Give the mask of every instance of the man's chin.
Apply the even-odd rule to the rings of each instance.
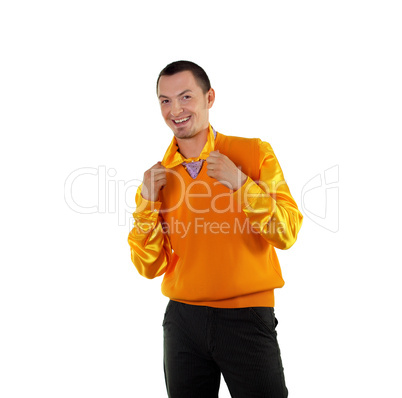
[[[186,128],[172,128],[172,131],[176,138],[183,139],[187,139],[192,137],[193,136],[192,131]]]

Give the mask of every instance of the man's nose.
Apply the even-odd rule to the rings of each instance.
[[[172,104],[171,111],[171,115],[175,117],[176,116],[180,115],[183,111],[183,110],[179,102],[177,101],[173,101]]]

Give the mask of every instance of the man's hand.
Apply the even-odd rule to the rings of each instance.
[[[212,151],[207,159],[207,174],[208,176],[217,180],[222,184],[228,188],[234,191],[238,190],[246,181],[248,177],[226,156],[218,152],[220,151]]]
[[[159,192],[166,184],[167,180],[166,175],[166,170],[164,166],[162,166],[161,162],[157,162],[157,163],[144,173],[143,183],[141,191],[141,194],[143,198],[149,201],[153,201],[154,202],[158,200]]]

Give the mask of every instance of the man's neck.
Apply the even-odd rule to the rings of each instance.
[[[198,157],[201,153],[208,139],[209,127],[201,131],[194,136],[190,138],[182,139],[176,138],[177,143],[179,148],[179,152],[187,159],[190,158],[194,158]]]

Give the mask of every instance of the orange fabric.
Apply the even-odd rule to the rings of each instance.
[[[212,128],[202,154],[206,158],[211,150],[217,150],[227,156],[249,176],[248,181],[235,193],[207,175],[205,163],[197,178],[193,180],[181,165],[182,161],[173,140],[162,162],[167,168],[167,184],[161,192],[159,202],[150,202],[143,199],[139,188],[136,196],[137,208],[134,214],[135,224],[128,238],[131,249],[132,260],[141,275],[151,278],[164,274],[161,293],[174,300],[191,304],[227,308],[234,308],[254,306],[274,306],[274,289],[284,285],[280,266],[274,248],[288,249],[296,240],[302,221],[302,216],[288,189],[278,162],[269,144],[260,140],[226,136],[218,132],[215,143],[211,138]]]

